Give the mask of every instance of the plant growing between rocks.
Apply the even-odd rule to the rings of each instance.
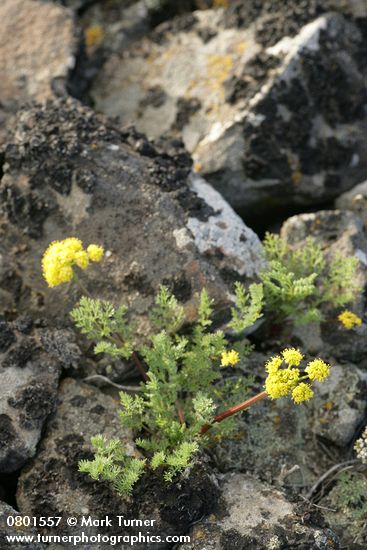
[[[324,320],[323,305],[330,311],[340,308],[353,301],[361,290],[360,286],[357,281],[357,270],[359,263],[358,257],[345,257],[339,253],[334,254],[331,258],[327,258],[321,247],[312,237],[308,237],[302,247],[296,248],[291,248],[285,239],[276,234],[266,233],[264,241],[264,253],[267,264],[266,268],[260,273],[260,278],[263,285],[265,306],[278,320],[289,319],[300,325]],[[362,323],[354,313],[346,311],[338,317],[341,322],[347,330]]]
[[[199,450],[207,445],[212,435],[221,437],[229,434],[235,427],[234,415],[267,396],[273,400],[290,394],[295,404],[299,404],[313,397],[312,382],[325,380],[330,375],[330,366],[321,359],[314,359],[301,369],[304,357],[298,349],[287,348],[267,361],[265,368],[267,375],[264,391],[244,401],[250,383],[249,379],[226,376],[223,368],[234,366],[239,362],[241,347],[231,348],[223,330],[212,330],[213,301],[204,288],[200,294],[197,311],[197,319],[193,326],[187,327],[183,308],[166,287],[160,287],[150,318],[153,329],[149,345],[138,345],[124,305],[116,307],[109,302],[84,295],[71,313],[72,320],[84,335],[95,343],[94,353],[103,353],[112,357],[133,360],[143,379],[139,394],[133,396],[126,392],[120,392],[121,409],[119,413],[122,423],[132,429],[136,435],[135,443],[145,457],[129,456],[119,439],[107,440],[101,433],[92,438],[95,455],[94,459],[80,461],[80,471],[88,474],[94,479],[102,479],[113,484],[118,493],[125,496],[131,494],[133,487],[147,467],[156,470],[160,469],[166,482],[172,481],[176,475],[191,466]],[[92,244],[85,250],[80,239],[71,238],[51,243],[43,258],[43,274],[50,287],[74,280],[86,294],[75,269],[86,269],[92,261],[99,262],[103,256],[103,248]],[[235,288],[236,302],[228,328],[238,334],[253,325],[262,315],[265,284],[251,284],[247,292],[241,283],[236,283]]]

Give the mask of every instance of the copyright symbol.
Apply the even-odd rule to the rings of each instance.
[[[77,518],[75,517],[69,517],[68,519],[67,517],[67,522],[68,526],[73,526],[77,525]]]

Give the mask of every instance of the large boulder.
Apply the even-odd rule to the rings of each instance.
[[[324,8],[307,1],[296,9],[295,2],[288,2],[285,8],[278,6],[268,10],[237,4],[224,12],[220,10],[197,11],[189,18],[173,20],[142,41],[141,45],[111,55],[98,76],[91,92],[98,110],[119,118],[122,124],[133,123],[152,138],[171,132],[182,135],[185,144],[195,160],[195,168],[219,190],[235,208],[242,211],[248,220],[276,208],[313,205],[330,200],[359,181],[366,170],[365,111],[366,98],[363,19],[354,22],[335,12],[317,17]]]
[[[222,307],[230,301],[234,280],[249,281],[255,277],[262,263],[260,241],[253,231],[248,229],[222,198],[201,180],[189,181],[191,160],[179,141],[170,141],[155,145],[134,131],[121,132],[107,125],[90,110],[71,100],[56,100],[41,108],[37,106],[21,112],[15,124],[14,139],[5,149],[3,175],[0,186],[3,237],[0,246],[3,257],[4,272],[0,286],[6,293],[8,278],[18,281],[19,289],[13,296],[13,307],[36,314],[40,312],[61,322],[81,293],[74,285],[64,285],[50,290],[41,276],[41,260],[44,250],[51,241],[77,235],[85,244],[96,243],[103,245],[107,251],[106,259],[83,275],[86,285],[94,296],[129,305],[141,329],[146,334],[148,313],[160,284],[167,284],[187,306],[188,312],[194,312],[195,295],[204,285]]]

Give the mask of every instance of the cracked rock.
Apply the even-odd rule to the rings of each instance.
[[[265,213],[288,206],[318,204],[334,198],[358,182],[366,168],[365,110],[366,96],[364,50],[366,46],[363,20],[347,20],[341,13],[321,14],[324,5],[308,2],[303,4],[299,15],[294,2],[288,2],[289,9],[277,4],[271,9],[246,9],[245,15],[239,3],[224,12],[220,10],[195,11],[182,29],[178,27],[179,18],[157,30],[154,35],[143,40],[139,49],[133,48],[111,55],[98,76],[91,92],[98,110],[112,116],[118,116],[122,124],[136,124],[137,128],[153,138],[169,133],[180,133],[195,162],[195,169],[221,192],[227,200],[249,220]],[[280,20],[287,22],[287,28],[279,31]]]

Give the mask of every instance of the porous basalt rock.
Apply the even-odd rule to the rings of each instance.
[[[61,361],[50,356],[40,345],[40,330],[20,321],[11,323],[0,320],[1,339],[0,344],[0,372],[2,383],[0,391],[0,472],[8,473],[18,470],[30,458],[35,454],[37,445],[40,439],[43,425],[54,408],[59,377],[61,372]],[[53,337],[50,330],[49,337],[50,342]]]
[[[86,245],[93,242],[103,245],[108,253],[102,263],[89,269],[84,282],[96,296],[127,303],[146,334],[148,313],[159,285],[163,283],[182,294],[178,297],[186,302],[195,302],[195,295],[204,285],[222,307],[229,302],[234,279],[249,280],[255,276],[262,262],[260,240],[218,196],[214,206],[192,187],[188,179],[191,168],[191,159],[179,140],[162,140],[152,143],[133,129],[121,131],[108,125],[91,111],[72,100],[56,100],[43,107],[35,106],[20,113],[15,123],[14,140],[5,147],[4,173],[0,186],[2,218],[4,262],[13,266],[22,284],[16,299],[16,308],[37,314],[41,311],[62,323],[81,292],[73,285],[65,285],[49,290],[42,278],[40,263],[42,255],[50,241],[73,235],[82,239]],[[202,248],[203,232],[216,225],[223,227],[227,220],[228,230],[238,237],[237,248],[224,239],[217,256]],[[231,267],[231,276],[222,273],[224,267]],[[239,242],[241,233],[247,238]],[[234,233],[230,228],[235,223]]]

